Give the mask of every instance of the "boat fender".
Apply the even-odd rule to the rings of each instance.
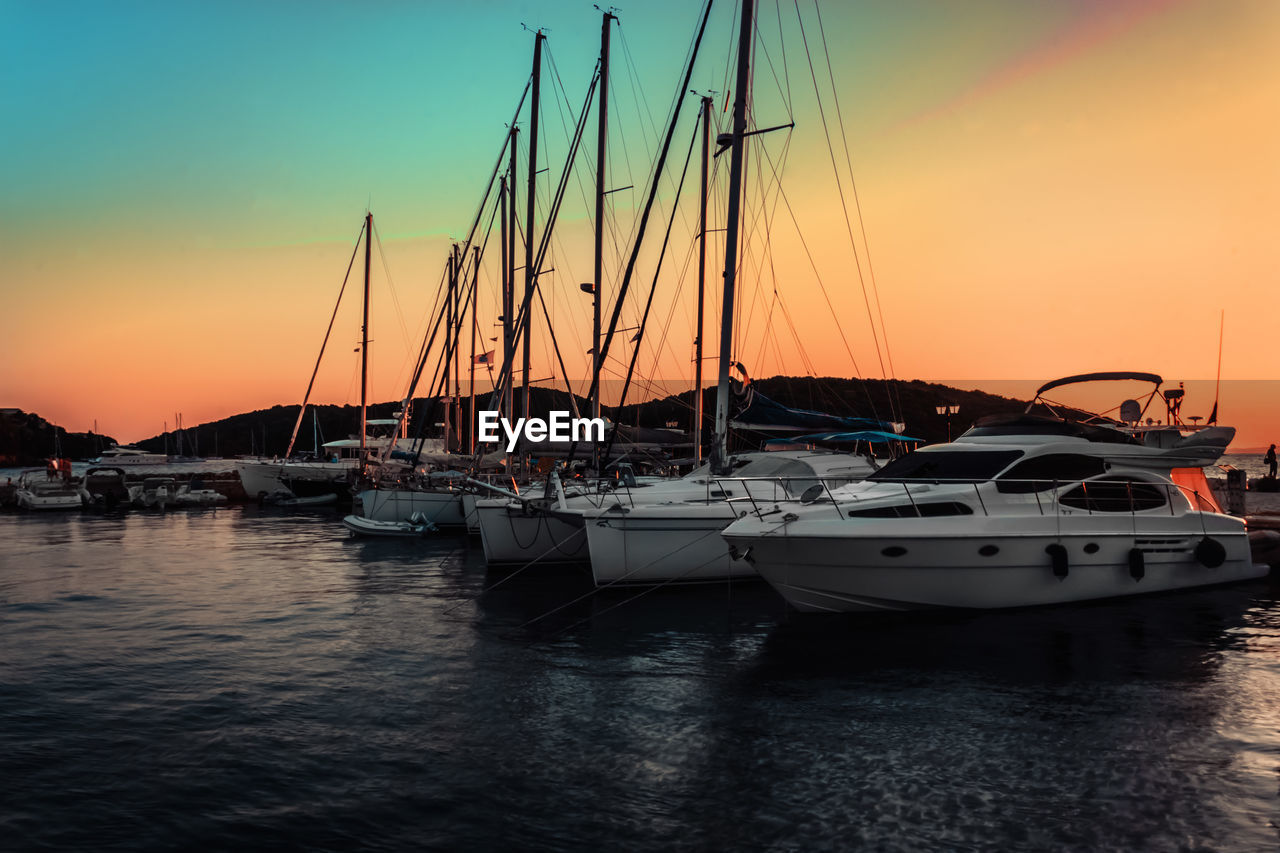
[[[1141,581],[1145,575],[1145,559],[1143,551],[1139,548],[1134,548],[1130,549],[1128,557],[1129,567],[1129,574],[1136,581]]]
[[[1057,543],[1053,543],[1045,547],[1045,552],[1050,556],[1054,575],[1061,580],[1065,579],[1069,575],[1068,556],[1067,551],[1065,547]]]
[[[1197,545],[1194,551],[1196,559],[1207,568],[1216,568],[1222,565],[1226,559],[1226,549],[1221,543],[1205,535]]]

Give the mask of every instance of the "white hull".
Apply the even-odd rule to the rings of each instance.
[[[235,466],[246,494],[250,499],[271,495],[282,490],[288,490],[288,483],[294,479],[317,483],[331,483],[338,487],[346,482],[349,473],[357,466],[353,460],[342,462],[320,462],[302,463],[280,462],[238,462]]]
[[[1211,514],[1203,514],[1208,536],[1225,548],[1226,560],[1216,568],[1205,567],[1194,553],[1204,533],[1188,534],[1187,518],[1143,519],[1138,530],[1071,529],[1035,531],[1022,519],[1017,530],[975,532],[972,520],[940,522],[933,531],[922,531],[916,523],[910,535],[890,533],[885,527],[899,522],[887,521],[854,536],[808,536],[794,525],[774,525],[775,531],[760,533],[760,521],[745,522],[727,530],[723,538],[798,610],[840,612],[960,608],[992,609],[1059,604],[1191,588],[1263,577],[1269,567],[1253,564],[1247,537],[1239,521]],[[1066,549],[1067,576],[1058,578],[1046,547],[1058,544]],[[1142,578],[1134,578],[1131,569],[1131,551],[1141,551]]]
[[[486,561],[492,564],[524,564],[534,562],[585,562],[590,558],[584,526],[572,524],[544,512],[525,513],[520,502],[504,499],[481,499],[476,502],[477,514]]]
[[[757,573],[748,562],[731,560],[728,547],[719,533],[734,520],[736,503],[719,502],[705,505],[680,505],[642,506],[625,513],[617,511],[597,513],[587,518],[587,531],[593,575],[596,585],[702,582],[738,577],[755,577]]]
[[[347,515],[342,520],[342,524],[355,535],[363,536],[405,538],[420,537],[435,529],[433,525],[422,523],[375,521],[361,516]]]
[[[461,505],[462,492],[443,492],[396,489],[368,489],[360,492],[358,496],[361,507],[361,515],[371,520],[389,522],[407,522],[416,517],[428,521],[437,526],[462,526],[464,522]]]
[[[462,507],[466,528],[469,535],[477,536],[481,535],[477,505],[478,496],[471,493],[462,494]]]
[[[32,511],[63,510],[79,509],[84,505],[79,493],[65,494],[39,494],[23,490],[19,490],[16,494],[16,501],[19,508]]]

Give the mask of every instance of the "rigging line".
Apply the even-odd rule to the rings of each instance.
[[[579,119],[573,144],[567,153],[565,163],[553,202],[546,218],[542,236],[534,265],[534,280],[544,261],[549,243],[549,234],[553,232],[575,157],[585,128],[586,120],[599,78],[597,73],[590,82]],[[533,286],[526,286],[519,311],[512,328],[514,337],[519,337],[530,316]],[[503,369],[499,372],[500,382],[504,387],[513,375],[514,365],[511,360],[504,359]],[[496,389],[489,402],[489,408],[494,408]]]
[[[677,576],[652,585],[645,585],[632,596],[594,612],[591,617],[580,619],[551,636],[559,636],[593,619],[618,608],[636,601],[654,591],[682,581],[691,574],[723,558],[719,554],[694,565]],[[592,595],[620,584],[625,584],[627,578],[655,563],[664,557],[658,557],[646,565],[633,570],[603,586],[598,587],[588,594]],[[684,549],[697,544],[711,536],[720,534],[720,529],[714,529],[681,546],[664,556],[669,557]],[[525,624],[529,625],[545,617],[538,617]],[[550,612],[553,613],[569,605],[563,605]],[[571,604],[586,596],[584,595]]]
[[[781,2],[775,2],[775,8],[777,15],[777,24],[779,37],[781,57],[781,64],[785,81],[786,99],[788,106],[788,115],[793,117],[793,99],[789,74],[789,67],[786,52],[786,40],[783,35],[784,31],[781,16]]]
[[[816,280],[833,317],[838,317],[811,249],[805,239],[794,210],[784,188],[779,180],[779,194],[789,213]],[[837,322],[836,327],[854,369],[856,377],[861,379],[862,375],[844,330],[843,324]],[[868,402],[876,418],[880,420],[875,404],[865,383],[863,383],[868,398]]]
[[[772,248],[772,226],[777,214],[778,199],[776,192],[772,204],[767,206],[766,220],[764,224],[766,247],[766,256],[773,296],[765,323],[765,342],[772,338],[780,367],[783,363],[780,346],[772,327],[772,318],[774,307],[780,298],[778,290],[778,279],[775,261],[775,255]],[[784,151],[779,158],[785,161],[792,136],[788,134]],[[799,349],[802,360],[809,361],[802,345]],[[763,362],[765,348],[763,342],[760,352],[761,365]],[[760,163],[762,158],[757,158],[757,171],[761,172]],[[758,178],[763,184],[763,175],[759,174]]]
[[[572,108],[568,101],[568,95],[548,46],[547,53],[553,78],[557,88],[564,98],[565,104],[562,106],[559,100],[555,100],[562,127],[565,133],[565,141],[570,143],[571,139],[568,125],[565,119],[565,108],[567,107],[571,113]],[[590,204],[587,198],[584,183],[578,169],[583,165],[575,162],[575,176],[584,206],[587,211],[587,222],[591,222],[593,215]],[[593,170],[593,164],[588,154],[584,152],[586,167]]]
[[[421,356],[418,363],[413,380],[405,397],[405,401],[411,401],[435,342],[436,338],[448,312],[448,305],[447,301],[440,305],[431,333],[425,341]],[[435,392],[439,376],[439,366],[427,388],[425,411],[421,414],[414,440],[414,464],[416,465],[425,438],[424,433],[432,411]],[[402,407],[402,413],[400,417],[401,425],[409,410],[409,406]],[[442,274],[441,291],[446,290],[445,283],[447,273]],[[443,364],[444,359],[440,358],[437,364]]]
[[[654,372],[658,372],[663,354],[668,355],[674,364],[679,365],[678,355],[666,347],[673,327],[673,318],[677,306],[683,302],[679,297],[687,280],[689,267],[697,247],[696,242],[690,242],[686,249],[686,255],[675,284],[669,305],[666,321],[661,327],[661,336],[654,350]]]
[[[841,133],[847,168],[863,243],[864,252],[878,315],[891,377],[896,377],[896,371],[892,357],[887,328],[883,317],[882,304],[878,292],[878,284],[874,270],[865,225],[865,220],[860,205],[860,199],[851,163],[851,155],[842,110],[839,99],[819,5],[815,0],[815,10],[832,89],[833,98]],[[901,414],[900,391],[891,383],[896,398],[897,410]]]
[[[424,341],[412,379],[404,398],[407,401],[411,400],[420,380],[441,322],[447,305],[441,302],[446,290],[445,283],[446,272],[442,271],[432,312],[439,310],[439,314],[429,340],[424,335]],[[483,259],[488,240],[492,233],[493,227],[500,205],[500,199],[495,197],[489,222],[485,230],[484,244],[481,249],[481,258]],[[405,406],[401,411],[407,413],[409,407]],[[459,270],[459,276],[464,273]],[[470,275],[468,281],[470,287]]]
[[[340,291],[317,358],[315,367],[308,383],[285,455],[286,459],[290,456],[296,440],[314,384],[341,302],[365,229],[366,221],[362,220],[349,263],[341,286]]]
[[[482,217],[483,209],[487,202],[492,191],[507,150],[511,134],[504,134],[503,142],[497,157],[484,194],[477,208],[475,216],[462,250],[463,256],[468,255],[475,232]],[[531,73],[517,105],[510,124],[515,125],[532,84],[532,73]]]
[[[669,242],[671,230],[675,220],[678,204],[673,204],[671,215],[656,263],[653,279],[640,324],[639,334],[640,338],[633,350],[626,378],[620,399],[620,404],[624,404],[639,353],[659,279],[661,268]],[[694,130],[674,198],[678,200],[686,177],[693,152],[701,134],[701,121],[694,121]],[[612,437],[606,447],[606,459],[613,443]],[[569,456],[572,457],[572,448]]]
[[[664,119],[667,127],[671,127],[676,123],[680,107],[687,92],[692,73],[692,65],[695,61],[711,6],[712,0],[705,0],[702,24],[686,52],[685,61],[688,71],[684,78],[684,85],[677,91]],[[656,126],[642,86],[640,92],[633,100],[639,124],[643,131],[648,126]],[[659,169],[648,177],[643,189],[648,191],[647,198],[652,199],[657,191],[652,185],[666,177],[668,189],[671,185],[671,179],[663,170]],[[631,62],[628,79],[638,82],[638,76],[620,22],[619,24],[620,38],[623,44],[624,58]],[[642,233],[647,213],[633,221],[632,229],[628,236],[627,243],[631,243],[636,233]],[[659,213],[663,211],[663,201],[657,199]],[[640,111],[640,106],[644,106],[645,114]],[[643,138],[648,146],[647,133]],[[630,183],[635,183],[633,178]]]
[[[569,401],[575,418],[581,417],[573,391],[572,385],[569,380],[554,331],[549,313],[545,301],[542,296],[542,288],[535,284],[535,290],[538,296],[547,324],[547,335],[550,339],[569,397]]]
[[[750,309],[743,303],[742,310],[747,313],[747,321],[742,325],[741,348],[745,349],[761,297],[760,279],[766,261],[772,266],[771,220],[776,213],[777,199],[775,195],[771,206],[762,167],[762,158],[757,157],[755,161],[755,179],[761,202],[753,211],[744,245],[752,245],[757,232],[762,232],[764,236],[764,246],[759,260],[755,262],[756,275],[748,280],[744,275],[744,284],[749,280],[752,284]],[[741,303],[748,302],[744,298]],[[787,137],[789,143],[790,134]]]
[[[847,231],[854,256],[872,336],[883,378],[888,376],[866,282],[862,274],[861,263],[856,241],[854,236],[842,179],[839,172],[820,90],[818,85],[799,7],[799,0],[795,0],[795,7],[813,84],[821,121],[832,165]]]
[[[783,87],[766,44],[758,26],[755,29],[755,36],[756,46],[753,46],[753,52],[758,54],[761,50],[764,53],[765,61],[769,68],[775,83],[778,87],[780,95],[783,94]],[[785,100],[784,94],[784,102],[788,116],[788,121],[794,122],[794,117],[791,104]],[[753,94],[756,88],[753,82]],[[753,61],[756,59],[753,55]]]
[[[654,177],[650,182],[648,198],[640,220],[639,230],[615,302],[608,329],[601,351],[601,361],[607,355],[617,328],[618,322],[639,252],[644,229],[649,217],[659,181],[664,168],[669,149],[676,127],[674,116],[678,115],[680,107],[688,90],[697,55],[705,30],[713,0],[706,0],[702,21],[692,46],[683,80],[676,94],[672,120],[668,127],[661,153],[654,169]],[[592,390],[593,395],[597,384],[593,379]]]
[[[378,226],[375,222],[374,233],[379,255],[387,285],[396,313],[397,318],[401,326],[405,353],[396,377],[395,386],[399,387],[405,369],[413,355],[409,347],[409,334],[404,319],[404,313],[400,304],[388,262],[385,256],[385,250]]]
[[[813,254],[804,235],[788,196],[785,190],[779,181],[779,196],[788,211],[797,232],[798,237],[831,313],[834,318],[839,316],[834,307]],[[861,377],[861,372],[847,338],[842,325],[837,322],[837,329],[857,376]],[[770,166],[772,162],[770,157]]]

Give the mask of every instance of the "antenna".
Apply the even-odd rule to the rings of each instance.
[[[1206,425],[1217,423],[1221,371],[1223,343],[1225,322],[1225,309],[1221,309],[1220,314],[1220,329],[1218,358],[1217,375],[1215,383],[1215,397],[1211,417],[1207,420]]]

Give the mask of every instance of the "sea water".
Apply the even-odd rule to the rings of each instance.
[[[416,850],[1084,850],[1275,850],[1280,814],[1280,599],[1269,581],[1143,599],[1016,612],[903,618],[813,617],[790,612],[768,586],[748,583],[598,595],[583,572],[529,568],[510,576],[486,572],[477,544],[460,538],[368,541],[348,538],[335,514],[289,515],[250,507],[116,516],[0,514],[0,846],[7,850],[333,849]]]

